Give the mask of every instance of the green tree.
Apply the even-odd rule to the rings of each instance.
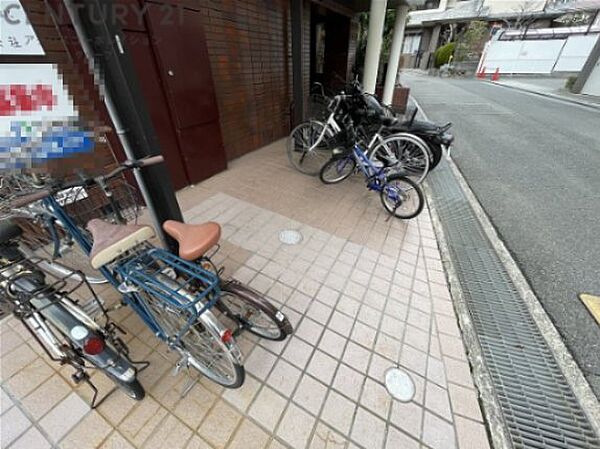
[[[445,64],[447,64],[450,58],[454,53],[456,44],[453,42],[444,45],[436,50],[435,55],[435,67],[438,68]]]
[[[468,61],[478,59],[489,36],[488,24],[483,21],[471,21],[462,33],[460,33],[457,39],[454,57],[455,61]]]

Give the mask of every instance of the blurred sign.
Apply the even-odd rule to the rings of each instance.
[[[33,28],[29,22],[26,13],[19,0],[0,0],[0,55],[45,55],[44,51]]]

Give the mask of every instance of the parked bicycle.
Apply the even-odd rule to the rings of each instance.
[[[335,137],[342,131],[340,124],[346,114],[351,116],[361,138],[367,155],[373,161],[379,161],[420,183],[439,162],[444,152],[449,152],[454,137],[448,132],[451,123],[440,127],[434,123],[415,120],[416,108],[407,120],[403,121],[395,117],[393,111],[383,105],[372,95],[364,93],[356,80],[350,87],[350,94],[342,93],[333,97],[329,104],[330,114],[324,122],[316,119],[311,119],[297,126],[290,134],[287,151],[290,162],[300,172],[311,175],[317,174],[338,144]]]
[[[86,383],[94,390],[90,406],[95,409],[108,395],[97,402],[98,390],[91,380],[89,370],[100,370],[131,398],[141,400],[146,395],[137,378],[137,366],[146,367],[148,362],[133,362],[129,357],[129,350],[118,334],[124,332],[118,325],[111,321],[103,304],[81,272],[68,271],[65,267],[60,268],[69,274],[56,277],[48,269],[57,263],[38,258],[26,257],[19,248],[17,242],[23,232],[18,226],[6,219],[0,222],[0,306],[4,312],[11,313],[24,325],[52,361],[73,367],[75,371],[71,376],[75,383]]]
[[[131,307],[156,336],[181,355],[177,367],[194,368],[218,384],[231,388],[241,387],[245,376],[242,353],[234,338],[245,330],[270,340],[284,340],[293,330],[288,318],[259,293],[235,280],[221,279],[222,270],[214,264],[208,251],[219,244],[220,226],[215,223],[192,225],[171,221],[164,222],[165,231],[179,241],[179,256],[150,244],[155,232],[151,227],[124,223],[129,207],[115,195],[112,189],[115,180],[125,171],[149,166],[164,161],[161,156],[136,161],[127,161],[107,175],[68,182],[59,182],[13,201],[13,208],[41,207],[52,215],[89,256],[92,267],[99,270],[106,279],[123,294],[123,304]],[[235,329],[228,329],[219,319],[220,315],[230,318],[236,323]]]
[[[403,219],[410,219],[419,215],[424,206],[424,196],[418,184],[409,178],[397,173],[390,173],[389,167],[376,165],[368,156],[357,141],[351,123],[351,119],[347,118],[344,128],[349,142],[354,141],[354,144],[346,144],[334,149],[332,158],[321,168],[320,175],[321,181],[327,184],[339,183],[357,171],[363,174],[367,183],[367,189],[379,192],[382,205],[390,215]]]

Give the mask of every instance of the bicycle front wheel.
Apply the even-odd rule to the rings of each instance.
[[[207,310],[199,316],[197,321],[188,328],[175,345],[176,349],[183,355],[187,357],[191,366],[216,383],[228,388],[238,388],[244,383],[245,372],[241,362],[241,352],[234,339],[223,325],[218,320],[211,311]],[[187,327],[188,319],[181,311],[171,308],[163,301],[144,292],[143,298],[146,305],[162,328],[163,338],[167,340],[175,338],[182,330]]]
[[[328,145],[328,141],[332,138],[332,132],[326,127],[324,123],[314,120],[310,120],[297,126],[290,134],[288,141],[287,155],[290,162],[294,168],[302,173],[313,176],[317,175],[322,167],[331,156],[331,150]]]
[[[397,218],[406,219],[410,219],[418,216],[423,209],[424,205],[424,196],[419,186],[412,179],[397,174],[393,174],[387,177],[386,182],[380,193],[380,199],[385,209],[389,213]]]

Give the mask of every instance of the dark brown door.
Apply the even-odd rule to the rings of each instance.
[[[206,43],[200,12],[187,9],[179,10],[175,20],[165,20],[165,5],[147,3],[149,24],[162,82],[166,88],[169,105],[175,124],[179,145],[189,179],[193,184],[226,169],[226,156],[222,141],[218,112]]]
[[[151,117],[170,176],[175,189],[180,189],[190,184],[179,147],[176,133],[170,115],[168,102],[162,87],[149,40],[146,34],[133,31],[124,31],[130,54],[138,76],[138,81],[144,97],[145,103]]]

